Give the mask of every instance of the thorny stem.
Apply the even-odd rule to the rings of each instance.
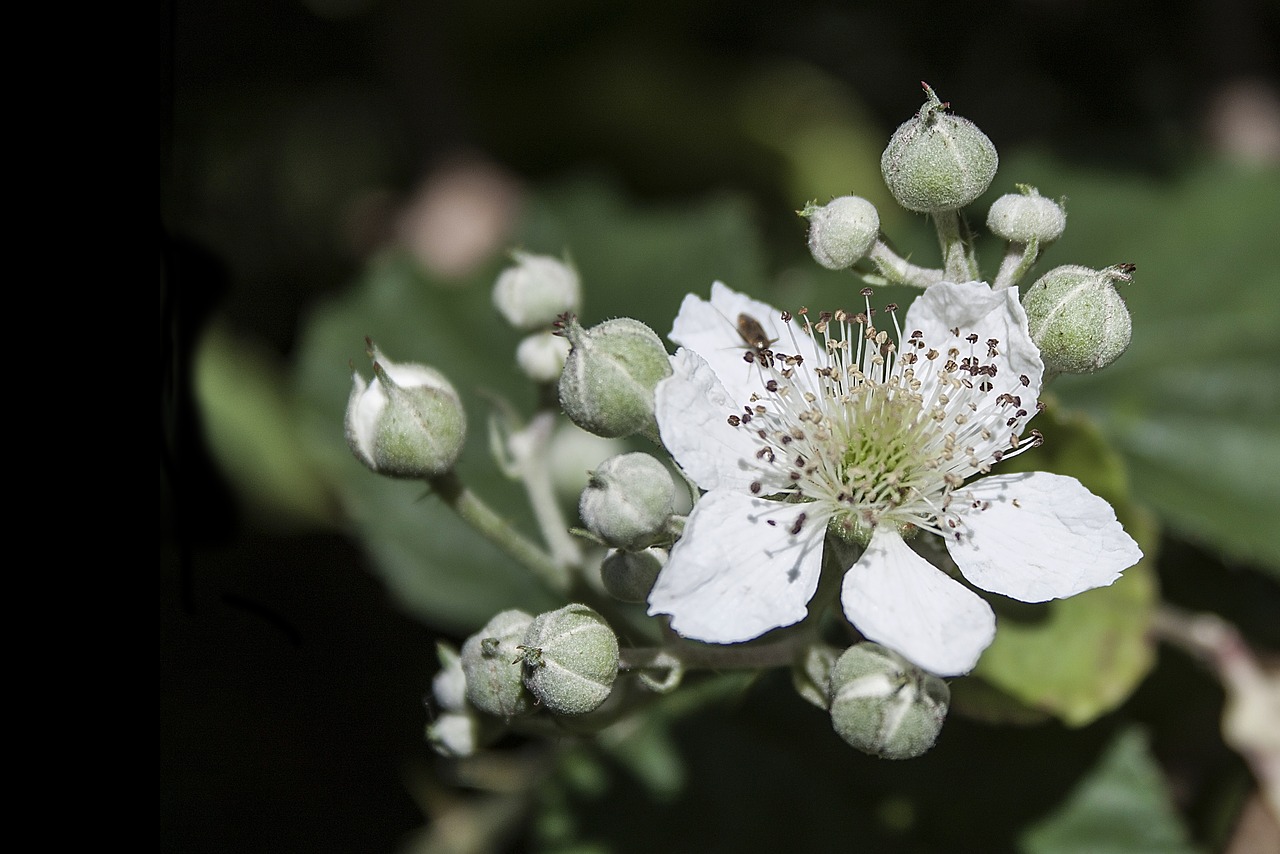
[[[453,471],[427,479],[434,492],[464,520],[508,555],[521,563],[552,589],[562,593],[570,588],[570,575],[565,567],[515,529],[465,486]]]

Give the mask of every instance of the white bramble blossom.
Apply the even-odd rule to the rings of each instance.
[[[793,317],[715,282],[709,302],[689,294],[682,305],[669,337],[682,347],[672,358],[673,374],[656,389],[656,416],[663,443],[690,478],[704,490],[649,597],[649,614],[671,614],[671,627],[685,637],[713,643],[738,643],[804,620],[821,571],[824,538],[829,531],[864,548],[845,575],[841,595],[844,613],[865,637],[894,649],[924,669],[943,676],[968,672],[994,637],[995,615],[982,598],[920,556],[907,543],[918,531],[939,535],[965,579],[982,589],[1031,603],[1061,598],[1111,583],[1143,556],[1107,504],[1073,478],[1044,472],[988,475],[993,464],[1040,443],[1038,434],[1020,435],[1037,410],[1043,367],[1015,289],[993,291],[986,283],[938,283],[914,301],[899,329],[895,306],[888,307],[893,335],[876,327],[872,311]]]

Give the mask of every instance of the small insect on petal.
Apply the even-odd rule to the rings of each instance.
[[[755,318],[745,313],[738,313],[736,326],[738,333],[745,343],[756,350],[764,350],[772,346],[778,339],[770,339],[764,329],[763,325]]]

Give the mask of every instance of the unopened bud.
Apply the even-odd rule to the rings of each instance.
[[[639,433],[656,438],[657,428],[654,412],[654,390],[658,382],[672,374],[669,357],[659,337],[645,324],[630,318],[612,318],[586,331],[574,318],[567,318],[564,331],[572,347],[560,378],[559,391],[561,405],[570,419],[580,427],[599,436],[617,438]]]
[[[908,759],[921,755],[933,746],[945,719],[950,699],[950,690],[943,680],[918,668],[894,652],[877,644],[864,642],[847,649],[835,663],[830,680],[830,710],[835,730],[847,743],[867,753],[889,759]]]
[[[877,210],[871,202],[856,196],[842,196],[822,206],[811,204],[800,212],[809,222],[808,244],[813,257],[821,266],[834,270],[847,269],[869,253],[878,238],[880,222]]]
[[[562,313],[579,311],[581,297],[579,276],[571,266],[553,257],[515,251],[513,256],[517,263],[503,271],[496,281],[493,293],[494,305],[509,323],[518,329],[529,330],[550,326]]]
[[[666,550],[658,548],[648,548],[640,551],[611,550],[601,564],[601,578],[603,586],[608,593],[623,602],[638,603],[646,602],[659,573],[666,562],[668,555]]]
[[[996,173],[998,165],[997,151],[990,139],[969,120],[947,113],[948,105],[941,102],[931,88],[925,86],[927,100],[915,117],[902,124],[893,135],[881,158],[882,175],[890,192],[901,205],[909,210],[928,213],[956,210],[972,202],[988,188]]]
[[[447,644],[437,643],[437,654],[440,664],[440,669],[432,679],[432,694],[437,706],[446,712],[461,712],[466,710],[466,681],[459,653]]]
[[[841,652],[838,648],[819,642],[805,646],[793,664],[791,673],[793,685],[802,698],[814,705],[825,710],[830,708],[830,679],[832,670]]]
[[[521,341],[516,350],[516,362],[526,376],[538,383],[548,383],[558,380],[570,349],[569,342],[563,337],[548,331],[532,333]]]
[[[1132,323],[1127,307],[1113,285],[1131,281],[1133,265],[1118,265],[1100,271],[1081,266],[1069,265],[1050,270],[1028,289],[1021,300],[1028,318],[1031,337],[1039,348],[1047,369],[1063,373],[1090,373],[1110,365],[1127,349],[1131,339]]]
[[[604,461],[590,474],[588,484],[579,501],[579,513],[587,528],[608,546],[634,552],[651,546],[667,536],[667,522],[673,513],[676,496],[675,486],[667,469],[657,460],[645,453],[637,452],[616,456]]]
[[[525,685],[544,707],[557,714],[570,715],[585,714],[599,707],[609,695],[618,672],[619,648],[616,636],[601,616],[585,605],[571,604],[560,609],[541,614],[529,625],[520,648]]]
[[[488,725],[475,714],[468,712],[449,712],[439,716],[426,727],[426,739],[434,750],[442,756],[453,758],[461,758],[473,755],[486,740]]]
[[[988,212],[987,225],[993,234],[1007,241],[1026,245],[1034,240],[1042,247],[1058,239],[1065,229],[1066,213],[1057,202],[1039,195],[1034,187],[1019,185],[1021,192],[1002,196],[994,202]]]
[[[518,648],[534,618],[525,612],[513,609],[496,614],[480,631],[466,640],[463,646],[461,656],[466,685],[466,699],[476,708],[488,714],[506,719],[533,711],[533,699],[525,689],[521,677],[521,653]]]
[[[466,433],[465,414],[458,394],[442,373],[425,365],[391,362],[369,341],[369,354],[372,359],[375,377],[368,385],[358,373],[353,374],[353,389],[349,398],[345,419],[345,432],[348,445],[358,459],[375,472],[389,476],[417,478],[441,475],[452,469],[462,449]]]

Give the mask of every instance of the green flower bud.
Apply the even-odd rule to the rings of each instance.
[[[646,601],[660,571],[665,564],[668,556],[666,550],[658,548],[648,548],[642,551],[611,550],[601,564],[601,579],[606,592],[623,602],[642,603]]]
[[[1083,266],[1067,265],[1050,270],[1029,288],[1021,300],[1028,317],[1030,333],[1048,370],[1064,373],[1090,373],[1110,365],[1127,349],[1131,338],[1131,318],[1123,300],[1114,288],[1115,282],[1131,282],[1133,265],[1120,265],[1097,271]]]
[[[522,653],[518,648],[534,618],[520,610],[508,610],[495,615],[481,631],[467,639],[462,648],[461,657],[466,686],[466,698],[471,705],[488,714],[506,719],[533,711],[533,699],[525,689],[521,677]]]
[[[443,374],[432,368],[419,364],[390,362],[372,343],[368,341],[375,377],[367,386],[360,374],[353,374],[353,389],[349,398],[344,424],[347,442],[355,456],[373,471],[389,476],[413,478],[438,476],[452,469],[462,449],[466,434],[465,414],[459,396]]]
[[[882,175],[892,195],[903,207],[916,212],[930,213],[956,210],[972,202],[988,188],[997,171],[998,155],[992,141],[970,121],[946,112],[949,105],[941,102],[931,88],[925,85],[927,100],[915,117],[901,125],[893,135],[881,158]]]
[[[821,266],[834,270],[846,269],[868,254],[879,236],[879,217],[875,206],[865,199],[855,196],[842,196],[822,206],[809,204],[800,214],[809,220],[808,244],[813,257]]]
[[[551,325],[561,314],[578,311],[581,299],[579,275],[571,266],[550,256],[537,255],[516,251],[512,255],[518,264],[504,270],[496,281],[493,293],[494,305],[510,324],[519,329],[530,330]]]
[[[567,501],[577,501],[589,480],[589,472],[607,458],[626,451],[628,446],[625,440],[604,438],[584,431],[574,423],[562,423],[552,437],[548,453],[553,484],[557,496]]]
[[[586,331],[572,318],[567,318],[564,331],[572,346],[560,379],[559,390],[561,406],[570,419],[584,430],[608,438],[617,438],[639,433],[657,439],[657,428],[654,412],[654,390],[658,382],[672,374],[669,357],[659,337],[645,324],[630,318],[618,318],[606,321]]]
[[[550,711],[564,715],[581,715],[597,709],[609,695],[618,671],[619,648],[616,636],[600,615],[585,605],[571,604],[560,609],[541,614],[533,620],[524,636],[521,652],[525,687]]]
[[[831,672],[840,654],[840,650],[824,643],[814,643],[805,647],[792,666],[792,684],[803,699],[824,710],[830,707],[830,682]]]
[[[563,337],[548,331],[541,331],[528,336],[518,345],[516,352],[516,362],[525,375],[536,382],[549,383],[558,380],[570,349],[569,342]]]
[[[667,521],[674,512],[676,489],[669,472],[660,462],[646,454],[638,452],[612,457],[601,463],[590,475],[588,485],[582,492],[579,503],[579,513],[587,528],[609,546],[634,552],[655,544],[667,535]]]
[[[908,759],[921,755],[934,745],[946,716],[950,697],[949,688],[943,680],[916,667],[893,651],[874,643],[864,642],[847,649],[835,663],[830,680],[830,710],[835,730],[847,743],[867,753],[889,759]]]
[[[1042,247],[1058,239],[1065,229],[1066,213],[1059,204],[1050,199],[1040,196],[1036,188],[1025,185],[1018,185],[1021,192],[1002,196],[994,202],[988,212],[987,226],[994,235],[1008,241],[1021,244],[1027,244],[1035,240]]]

